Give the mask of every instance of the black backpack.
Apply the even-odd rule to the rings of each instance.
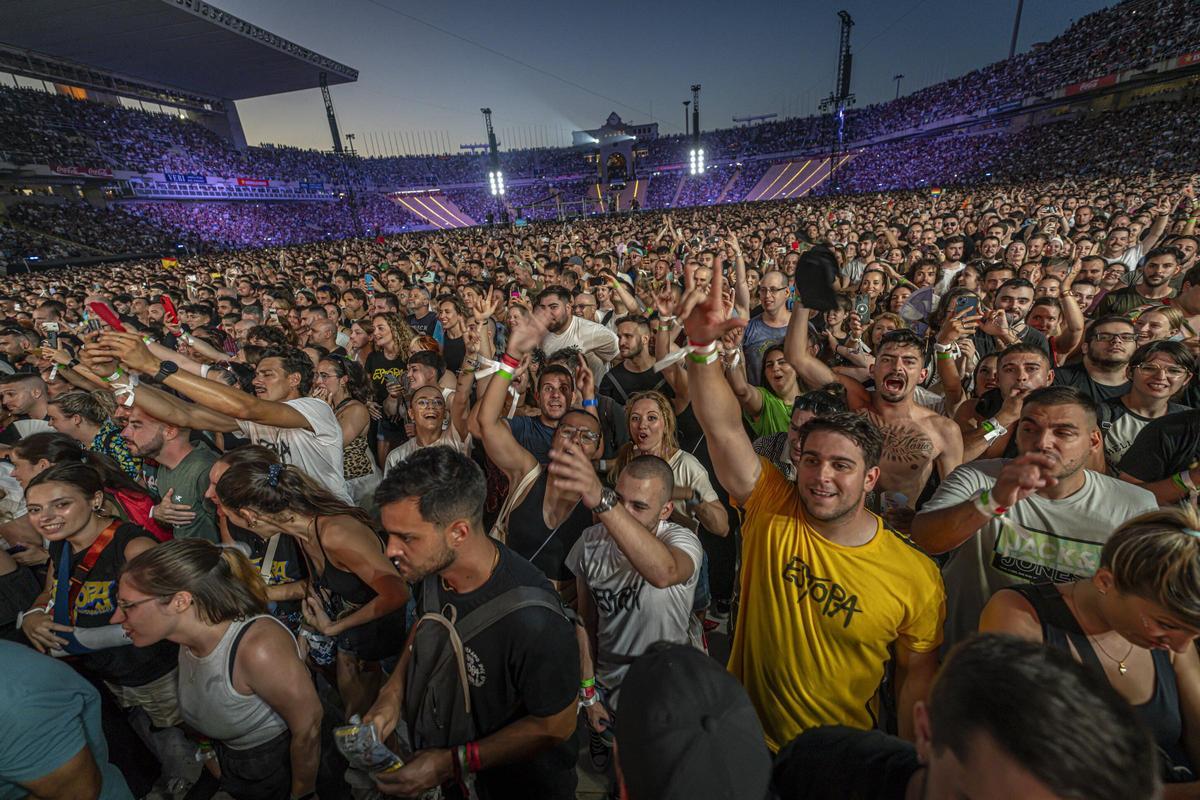
[[[407,668],[403,712],[414,751],[457,746],[475,740],[478,736],[471,708],[470,687],[463,646],[480,633],[513,612],[527,607],[543,607],[572,622],[557,593],[548,588],[533,586],[516,586],[457,620],[455,609],[448,607],[445,614],[433,605],[438,595],[437,576],[432,574],[424,579],[420,609],[421,615],[414,626],[410,642],[410,659]]]

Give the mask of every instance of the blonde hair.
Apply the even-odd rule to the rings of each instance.
[[[65,416],[69,417],[77,415],[94,424],[101,425],[110,418],[115,408],[115,401],[112,394],[106,391],[98,390],[94,391],[71,391],[60,395],[48,401],[48,405],[57,407]]]
[[[185,590],[190,593],[199,618],[207,624],[212,625],[266,613],[268,601],[264,582],[247,557],[239,549],[217,545],[203,539],[174,539],[143,552],[126,564],[123,573],[141,592],[165,599]]]
[[[1141,311],[1140,317],[1150,313],[1157,313],[1162,315],[1168,324],[1172,336],[1181,329],[1186,319],[1184,312],[1178,306],[1172,305],[1155,305]]]
[[[1112,572],[1117,590],[1159,604],[1190,627],[1200,629],[1200,514],[1192,507],[1171,507],[1149,512],[1126,522],[1108,540],[1102,548],[1100,566]]]
[[[627,430],[631,423],[634,404],[642,400],[650,400],[654,402],[664,422],[663,443],[662,452],[671,452],[678,448],[677,438],[676,417],[670,400],[660,392],[651,390],[634,393],[630,398],[626,406],[626,420]],[[626,465],[638,455],[632,442],[626,442],[619,450],[609,473],[610,483],[615,484],[618,477]]]

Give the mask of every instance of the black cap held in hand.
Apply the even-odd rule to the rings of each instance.
[[[834,284],[838,269],[837,258],[827,245],[817,245],[801,255],[794,274],[794,281],[799,300],[804,307],[823,311],[830,310],[836,307]]]
[[[772,764],[761,725],[743,687],[715,660],[692,646],[658,643],[631,665],[621,687],[616,734],[618,759],[630,800],[761,800],[767,795]]]

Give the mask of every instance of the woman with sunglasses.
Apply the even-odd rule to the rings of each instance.
[[[308,593],[301,605],[306,624],[319,636],[314,657],[322,667],[334,659],[338,688],[348,714],[365,711],[371,705],[377,692],[378,662],[398,653],[403,643],[404,622],[403,609],[409,597],[408,588],[384,553],[384,548],[369,516],[360,508],[346,504],[295,467],[251,462],[231,465],[218,482],[216,492],[220,505],[230,521],[266,539],[280,533],[295,540],[308,569]],[[336,660],[323,648],[336,649]]]
[[[348,358],[330,355],[318,360],[311,395],[326,402],[332,407],[342,432],[343,446],[343,470],[348,489],[356,504],[370,511],[374,508],[374,491],[381,477],[368,443],[371,418],[367,403],[371,398],[371,390],[362,367]]]
[[[1102,674],[1133,707],[1157,740],[1166,782],[1190,784],[1167,789],[1165,797],[1195,797],[1198,790],[1195,768],[1200,762],[1200,663],[1194,643],[1200,634],[1200,515],[1192,508],[1164,508],[1133,518],[1115,531],[1102,548],[1098,568],[1091,578],[1056,584],[1050,582],[1009,587],[996,593],[981,612],[980,631],[1015,634],[1070,653],[1076,660]]]
[[[292,632],[266,613],[267,601],[264,587],[254,567],[239,550],[197,539],[177,540],[130,559],[120,577],[120,599],[115,617],[136,647],[145,648],[168,642],[178,645],[178,691],[181,717],[191,728],[212,740],[220,770],[220,789],[238,800],[271,800],[310,796],[314,791],[320,755],[321,704]]]
[[[50,560],[44,589],[18,624],[30,644],[41,652],[75,654],[74,666],[88,677],[104,681],[123,708],[142,707],[156,728],[170,728],[180,721],[176,697],[176,646],[165,641],[148,648],[132,648],[114,619],[118,577],[126,562],[157,545],[157,540],[141,527],[107,514],[102,474],[84,463],[63,463],[43,471],[27,483],[26,498],[29,520],[37,532],[49,542]]]

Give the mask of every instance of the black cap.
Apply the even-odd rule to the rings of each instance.
[[[715,660],[690,645],[654,645],[649,652],[636,660],[622,682],[616,730],[617,755],[630,800],[760,800],[768,795],[771,766],[763,729],[743,687]]]
[[[818,245],[801,254],[794,275],[795,287],[802,305],[807,308],[822,311],[833,310],[836,306],[836,295],[834,283],[838,270],[836,255],[825,245]]]

